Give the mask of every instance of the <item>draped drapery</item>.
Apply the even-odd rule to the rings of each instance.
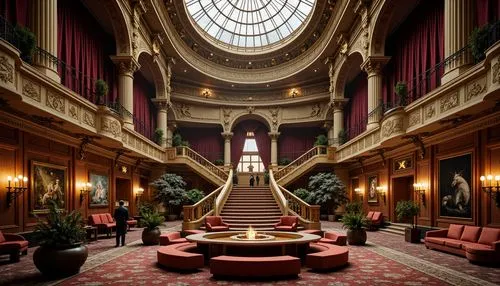
[[[293,161],[300,156],[313,147],[317,136],[324,133],[323,129],[316,127],[281,127],[280,130],[280,134],[278,142],[278,161],[283,158],[287,158]]]
[[[494,23],[500,19],[500,0],[476,0],[476,26],[481,27],[489,23]]]
[[[184,140],[188,141],[191,149],[195,150],[198,153],[203,156],[210,161],[213,162],[218,159],[223,159],[224,156],[223,151],[223,146],[224,142],[222,136],[221,137],[222,128],[218,127],[206,128],[198,128],[192,127],[190,128],[182,128],[178,131]]]
[[[386,103],[398,103],[398,99],[395,94],[394,87],[398,81],[402,81],[407,82],[409,94],[408,102],[412,102],[439,86],[444,70],[444,66],[439,66],[436,70],[431,70],[439,63],[444,60],[444,0],[438,1],[422,1],[414,10],[400,27],[390,36],[386,42],[386,55],[391,56],[391,59],[384,69],[383,94],[383,101]]]
[[[240,159],[242,155],[245,141],[246,137],[246,131],[241,127],[236,126],[233,131],[233,136],[231,140],[231,162],[234,169],[236,170]]]
[[[9,22],[14,25],[28,26],[29,16],[28,12],[29,6],[29,0],[0,0],[0,15]]]
[[[349,138],[353,138],[366,130],[367,118],[368,87],[368,83],[366,74],[362,72],[352,80],[345,88],[345,97],[350,99],[349,100],[344,109],[345,118],[344,123],[345,124],[344,129],[346,131]]]
[[[154,86],[150,83],[143,77],[141,73],[136,73],[134,76],[133,90],[134,102],[134,108],[133,112],[134,120],[134,130],[148,138],[152,138],[153,133],[156,127],[157,110],[151,100],[151,96],[155,96],[155,90]]]
[[[57,57],[67,65],[60,64],[58,67],[58,72],[61,78],[61,83],[90,101],[96,103],[96,98],[93,91],[94,91],[95,80],[102,79],[107,82],[109,89],[108,97],[103,101],[112,102],[117,101],[117,84],[115,68],[109,56],[115,52],[114,40],[112,36],[104,32],[102,28],[84,6],[78,1],[58,0],[58,53]]]
[[[268,129],[262,124],[260,124],[256,130],[254,132],[257,147],[264,166],[267,170],[270,163],[271,157],[271,152],[270,148],[271,144],[271,140],[268,133]]]

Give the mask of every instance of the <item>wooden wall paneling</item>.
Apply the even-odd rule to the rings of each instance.
[[[14,177],[18,174],[22,163],[21,153],[17,145],[5,145],[0,142],[0,183],[1,181],[0,190],[0,229],[4,232],[18,232],[22,231],[23,222],[22,207],[24,203],[24,197],[28,194],[24,194],[13,201],[10,207],[7,207],[8,203],[7,200],[7,188],[8,184],[7,177],[10,176]],[[13,186],[13,181],[10,186]]]
[[[421,183],[426,185],[425,192],[425,201],[422,200],[422,196],[415,197],[418,201],[420,205],[420,213],[417,221],[419,225],[423,225],[430,226],[432,225],[431,216],[433,202],[431,199],[432,195],[430,177],[430,160],[426,159],[417,161],[415,168],[416,168],[415,173],[415,183]]]
[[[495,227],[500,227],[500,208],[496,206],[495,198],[493,194],[491,198],[487,193],[480,190],[480,195],[483,208],[481,208],[482,212],[482,224],[485,225]],[[500,175],[500,142],[495,142],[495,144],[487,145],[484,160],[483,174]]]

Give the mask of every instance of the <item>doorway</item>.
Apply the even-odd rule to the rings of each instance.
[[[125,205],[127,206],[131,204],[131,197],[132,191],[131,180],[129,179],[120,178],[116,178],[116,201],[124,200],[125,201]]]
[[[404,223],[408,223],[405,221],[398,221],[397,216],[395,212],[396,204],[397,206],[398,201],[404,201],[413,200],[413,190],[414,176],[405,176],[401,177],[393,178],[392,188],[393,198],[393,222]]]

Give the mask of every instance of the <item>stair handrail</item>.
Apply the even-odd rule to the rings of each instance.
[[[317,145],[319,146],[315,146],[297,158],[289,164],[287,165],[275,172],[274,176],[277,181],[305,162],[318,155],[327,155],[327,146],[321,145]]]
[[[218,209],[223,207],[218,207],[218,198],[223,192],[227,197],[230,192],[232,188],[232,170],[230,170],[228,177],[224,185],[219,186],[218,188],[193,205],[183,205],[184,218],[182,228],[183,230],[190,229],[198,229],[202,225],[204,220],[206,216],[213,215],[218,215]],[[225,203],[225,200],[222,202]]]
[[[287,215],[288,213],[288,205],[287,201],[285,197],[281,191],[274,177],[273,170],[269,170],[269,184],[271,191],[271,192],[281,211],[282,215]]]
[[[215,207],[215,215],[220,215],[221,212],[232,190],[233,182],[233,171],[234,170],[230,169],[228,178],[225,183],[223,188],[217,197]]]
[[[209,170],[220,178],[225,181],[228,179],[228,173],[221,168],[217,166],[201,155],[192,149],[186,146],[178,146],[176,147],[175,148],[176,152],[176,156],[180,156],[187,157],[193,160]]]
[[[299,219],[303,225],[316,225],[320,224],[320,205],[311,205],[304,201],[282,186],[278,185],[282,194],[288,202],[288,209],[290,213],[294,215],[299,217]]]

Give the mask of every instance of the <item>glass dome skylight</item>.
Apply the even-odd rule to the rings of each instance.
[[[215,39],[219,41],[233,46],[247,48],[255,48],[267,46],[282,41],[291,35],[307,21],[315,4],[315,0],[185,0],[187,9],[192,18],[202,30]]]

